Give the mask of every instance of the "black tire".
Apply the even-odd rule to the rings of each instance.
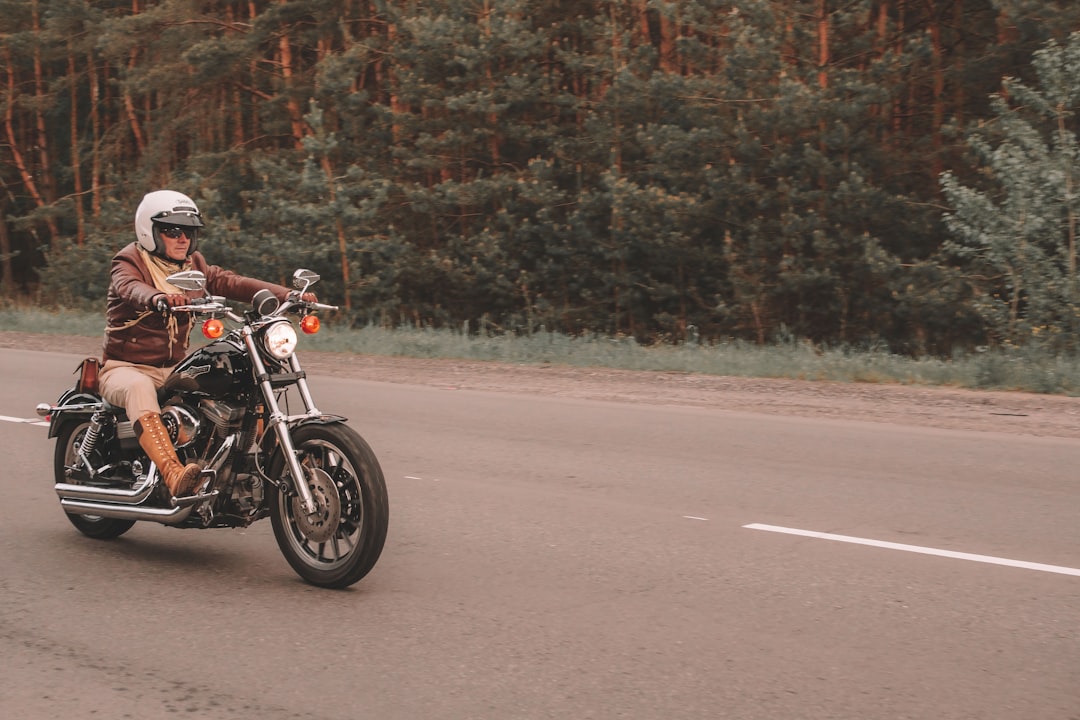
[[[57,435],[54,459],[55,483],[69,483],[74,482],[65,476],[65,466],[74,464],[77,447],[82,441],[90,424],[88,420],[67,423]],[[118,537],[126,532],[134,525],[135,521],[103,517],[99,516],[67,513],[67,518],[80,532],[92,538],[106,540]],[[102,463],[101,452],[95,452],[91,460],[96,463]]]
[[[324,588],[344,588],[360,580],[373,568],[382,551],[388,529],[388,497],[382,470],[371,448],[355,431],[341,423],[304,425],[292,431],[292,439],[309,486],[315,494],[323,513],[312,522],[298,517],[296,496],[274,491],[269,499],[271,521],[279,548],[293,569],[307,582]],[[284,477],[288,474],[282,454],[278,452],[271,467],[271,477]]]

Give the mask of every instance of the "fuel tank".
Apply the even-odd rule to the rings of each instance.
[[[181,393],[218,399],[234,395],[251,383],[251,364],[244,347],[227,339],[220,339],[196,350],[178,364],[165,382],[164,389],[171,393]]]

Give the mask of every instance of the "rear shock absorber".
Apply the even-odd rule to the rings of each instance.
[[[103,422],[105,415],[101,410],[93,414],[90,421],[89,426],[78,448],[77,454],[83,465],[89,470],[92,475],[96,474],[96,470],[89,461],[89,455],[93,452],[100,437]]]

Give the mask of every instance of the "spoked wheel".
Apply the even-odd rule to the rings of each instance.
[[[82,444],[90,425],[88,421],[69,423],[58,433],[54,459],[55,483],[73,483],[65,474],[65,466],[75,465],[78,450]],[[74,514],[68,513],[67,518],[83,534],[96,539],[111,539],[120,536],[134,525],[134,521],[83,514]],[[96,449],[89,458],[95,466],[105,465],[105,460],[101,452],[104,442],[103,438]]]
[[[309,516],[302,510],[299,497],[276,492],[270,495],[271,520],[279,548],[295,571],[309,583],[326,588],[344,588],[363,578],[374,566],[382,551],[388,527],[388,500],[384,477],[373,451],[359,435],[343,424],[301,426],[291,435],[307,483],[317,505],[317,511]],[[279,453],[271,469],[272,477],[282,477],[288,472],[283,458]]]

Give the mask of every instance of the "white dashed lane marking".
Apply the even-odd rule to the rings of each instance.
[[[755,523],[742,526],[745,528],[848,543],[936,556],[1040,571],[1075,576],[1080,576],[1080,569],[962,552],[848,536]]]

